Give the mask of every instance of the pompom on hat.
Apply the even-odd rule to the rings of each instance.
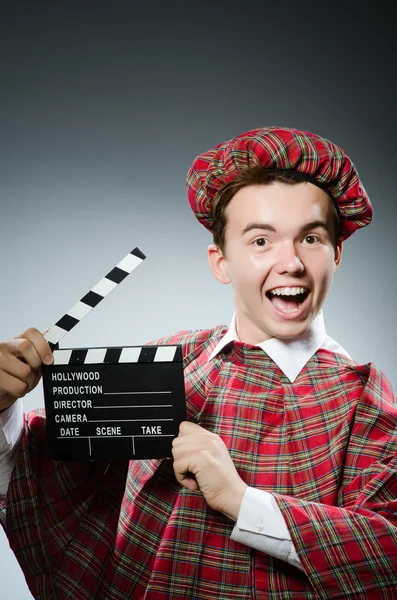
[[[231,181],[248,168],[261,166],[268,170],[291,170],[301,176],[303,180],[311,182],[325,190],[333,200],[339,213],[342,239],[346,239],[356,230],[367,225],[371,222],[373,212],[371,203],[359,178],[358,172],[350,159],[341,148],[324,138],[312,133],[283,127],[266,127],[249,131],[221,144],[198,156],[193,163],[187,175],[187,189],[190,205],[198,220],[208,229],[212,231],[211,207],[216,193],[227,183]]]

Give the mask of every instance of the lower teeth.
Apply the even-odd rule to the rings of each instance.
[[[300,309],[305,299],[306,298],[300,298],[300,301],[297,301],[295,298],[292,303],[285,300],[283,301],[276,296],[268,296],[273,305],[276,309],[284,314],[293,314],[297,313]],[[292,307],[288,308],[288,304],[293,305]]]
[[[283,313],[290,314],[298,312],[298,311],[300,307],[300,305],[298,305],[298,308],[294,309],[288,309],[282,310]]]

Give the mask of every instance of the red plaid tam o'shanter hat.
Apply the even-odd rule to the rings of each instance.
[[[197,218],[207,229],[212,230],[211,208],[216,193],[227,183],[231,181],[248,168],[260,166],[269,170],[292,170],[305,180],[317,185],[327,192],[334,202],[339,214],[342,239],[346,239],[357,229],[368,225],[371,221],[373,212],[371,203],[359,178],[358,172],[351,160],[341,148],[328,140],[315,134],[295,129],[274,126],[251,130],[219,145],[198,156],[193,163],[187,175],[187,188],[190,205]]]

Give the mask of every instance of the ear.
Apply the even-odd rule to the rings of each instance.
[[[336,273],[339,268],[341,262],[343,247],[343,243],[342,239],[340,239],[335,250],[334,267],[334,273]]]
[[[211,244],[207,250],[209,266],[215,278],[220,282],[224,284],[229,284],[231,281],[231,279],[228,272],[226,260],[224,255],[220,248],[215,244]]]

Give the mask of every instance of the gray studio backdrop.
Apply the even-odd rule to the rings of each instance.
[[[324,311],[328,330],[358,362],[374,361],[397,386],[395,359],[396,247],[396,200],[395,196],[396,122],[392,76],[396,54],[395,35],[385,15],[367,12],[361,3],[343,3],[343,10],[335,11],[336,4],[293,7],[274,8],[272,3],[257,3],[244,13],[240,3],[212,3],[211,11],[194,3],[147,3],[144,8],[133,2],[13,2],[0,2],[1,85],[0,104],[0,232],[1,254],[0,339],[7,339],[31,325],[43,329],[54,323],[131,249],[138,245],[148,259],[61,342],[61,347],[128,345],[140,344],[180,329],[200,328],[228,322],[232,314],[231,290],[214,281],[206,265],[206,248],[211,240],[205,229],[196,222],[187,204],[184,185],[185,173],[195,156],[213,145],[253,127],[278,124],[314,131],[340,144],[353,158],[375,206],[375,222],[346,243],[343,263]],[[0,600],[31,598],[24,579],[1,531]],[[43,404],[41,385],[23,401],[27,411]]]

